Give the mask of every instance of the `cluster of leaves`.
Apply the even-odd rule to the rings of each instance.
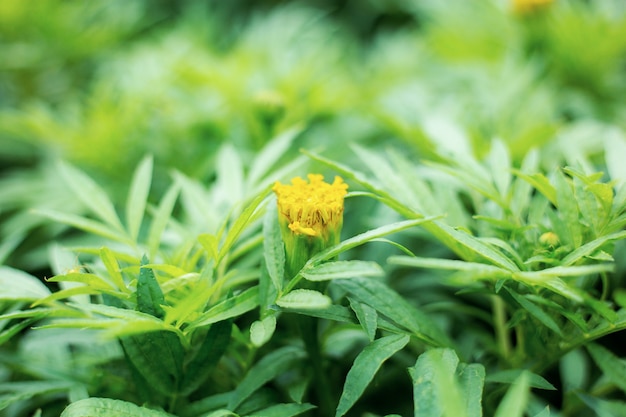
[[[506,147],[497,141],[483,163],[463,153],[441,157],[441,161],[417,167],[398,152],[383,156],[356,145],[353,150],[376,178],[312,153],[309,157],[341,174],[362,190],[352,191],[349,199],[369,197],[398,213],[387,212],[388,223],[362,232],[314,256],[294,277],[284,277],[284,251],[274,206],[264,184],[270,168],[292,141],[296,131],[271,141],[245,175],[235,151],[222,152],[229,164],[209,191],[179,172],[157,207],[148,204],[153,162],[149,157],[140,164],[131,183],[123,223],[105,192],[91,179],[67,163],[57,167],[68,186],[89,209],[89,217],[61,211],[41,210],[40,215],[99,237],[97,246],[72,247],[82,263],[57,246],[52,254],[59,270],[48,282],[61,285],[52,293],[33,276],[3,266],[4,291],[1,341],[16,350],[2,358],[8,376],[22,376],[4,384],[3,405],[13,416],[32,408],[26,400],[34,398],[50,411],[66,403],[58,395],[64,392],[70,403],[63,415],[289,416],[319,409],[320,415],[347,415],[353,409],[367,411],[368,385],[377,377],[381,386],[401,378],[414,389],[411,397],[380,405],[382,412],[412,412],[418,415],[532,415],[560,415],[549,398],[529,389],[555,390],[545,373],[560,365],[564,416],[592,409],[601,415],[619,415],[625,403],[606,397],[605,390],[623,389],[620,358],[593,341],[626,328],[622,294],[611,280],[613,243],[625,239],[626,199],[623,168],[612,156],[607,157],[608,169],[620,186],[599,181],[601,176],[568,167],[546,176],[537,172],[537,152],[531,152],[518,170],[512,169]],[[390,241],[385,236],[418,228],[445,247],[448,258],[422,256],[414,238]],[[293,325],[313,319],[319,321],[322,352],[313,364]],[[375,260],[354,258],[364,243],[382,242],[406,254],[381,260],[391,267],[389,276]],[[441,281],[427,292],[430,296],[447,288],[461,288],[445,302],[409,297],[427,274]],[[326,293],[298,288],[301,280],[330,283]],[[626,149],[626,141],[609,141],[606,155],[620,154]],[[52,351],[62,355],[64,363],[51,363],[45,339],[55,338]],[[316,368],[329,373],[321,392],[316,379]],[[296,161],[282,169],[287,173],[301,165]],[[26,338],[14,337],[36,323]],[[602,373],[600,378],[590,371],[592,361]],[[501,383],[513,383],[504,396]],[[440,198],[441,191],[458,198]],[[230,192],[238,189],[241,193],[238,200]],[[450,305],[461,314],[449,313]]]
[[[626,79],[622,75],[626,45],[626,11],[621,0],[559,0],[535,13],[517,15],[506,1],[358,2],[362,19],[356,19],[351,1],[327,10],[318,2],[247,10],[244,2],[76,2],[4,0],[0,5],[0,39],[7,56],[0,67],[0,191],[0,411],[8,416],[177,416],[181,417],[333,415],[506,416],[620,416],[626,414],[623,355],[610,336],[626,328],[623,257],[626,219],[626,173],[623,166]],[[285,276],[284,255],[270,183],[312,170],[339,173],[350,183],[342,242],[312,258],[295,276]],[[394,12],[403,23],[393,31],[385,23]],[[379,31],[361,35],[374,22],[382,22]],[[313,342],[300,332],[304,328],[315,329]],[[57,162],[58,153],[74,165]]]

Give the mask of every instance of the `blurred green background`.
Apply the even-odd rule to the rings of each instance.
[[[247,164],[271,138],[297,125],[304,128],[284,159],[295,157],[301,147],[319,152],[356,165],[350,144],[356,142],[376,150],[396,147],[415,161],[433,159],[464,146],[481,158],[495,137],[507,143],[516,163],[534,146],[542,150],[542,167],[547,170],[560,164],[602,160],[605,138],[623,135],[626,122],[626,3],[622,0],[559,0],[524,9],[522,0],[494,0],[412,1],[388,0],[230,1],[104,0],[86,2],[53,0],[3,0],[0,4],[0,258],[0,262],[33,272],[47,267],[43,250],[65,230],[31,214],[32,208],[82,209],[62,184],[52,162],[61,157],[91,174],[121,203],[136,164],[145,154],[153,154],[157,165],[153,197],[161,196],[173,168],[204,182],[214,181],[219,148],[232,145]]]

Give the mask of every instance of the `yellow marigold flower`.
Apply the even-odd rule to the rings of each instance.
[[[344,197],[347,192],[348,185],[337,175],[332,184],[324,182],[324,176],[317,174],[308,174],[309,182],[299,177],[293,178],[290,185],[286,185],[276,182],[273,189],[277,196],[279,214],[288,224],[289,229],[296,234],[301,234],[313,237],[326,235],[329,229],[336,229],[342,225],[344,205]]]
[[[524,14],[531,13],[547,6],[555,0],[512,0],[512,5],[514,12],[520,14]]]
[[[277,197],[278,218],[282,237],[285,245],[286,263],[286,274],[291,277],[295,275],[313,255],[329,247],[339,243],[341,230],[343,223],[344,199],[348,187],[338,175],[331,184],[326,183],[323,176],[318,174],[308,174],[308,181],[298,177],[292,179],[290,184],[283,184],[276,182],[273,189]]]

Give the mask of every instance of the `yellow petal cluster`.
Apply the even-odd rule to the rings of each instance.
[[[329,228],[334,229],[341,226],[343,221],[344,197],[347,192],[348,185],[343,182],[342,178],[336,176],[332,184],[324,182],[324,176],[317,174],[308,174],[308,181],[298,177],[291,179],[291,185],[276,182],[273,189],[277,197],[279,216],[288,223],[289,228],[295,235],[317,236],[326,235]]]
[[[520,14],[524,14],[531,13],[547,6],[555,0],[513,0],[513,9],[516,13]]]

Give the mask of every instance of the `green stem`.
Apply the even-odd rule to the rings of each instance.
[[[501,297],[494,295],[492,299],[493,301],[493,307],[492,305],[493,312],[494,328],[498,345],[502,356],[507,362],[510,358],[511,352],[512,349],[510,339],[509,331],[506,324],[507,320],[506,313],[506,306]]]
[[[313,391],[314,401],[318,407],[317,410],[317,415],[326,417],[334,414],[334,403],[330,389],[329,383],[324,368],[324,363],[319,335],[319,319],[307,316],[301,316],[299,319],[299,326],[301,334],[309,359],[309,363],[312,368],[313,376]]]

